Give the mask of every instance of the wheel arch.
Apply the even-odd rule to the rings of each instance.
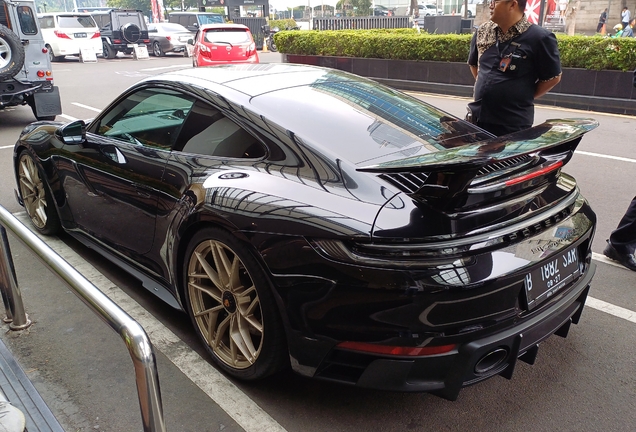
[[[183,285],[184,277],[184,268],[186,251],[196,233],[203,229],[210,228],[222,229],[232,235],[246,247],[253,257],[262,268],[267,278],[266,283],[275,302],[279,318],[281,319],[288,343],[290,335],[289,331],[290,327],[289,321],[287,316],[284,312],[284,303],[278,291],[275,287],[268,267],[254,246],[244,234],[234,226],[225,220],[202,220],[197,215],[196,220],[193,220],[189,223],[184,223],[175,246],[175,258],[173,264],[173,269],[176,276],[175,287],[179,302],[184,308],[185,294],[186,287]]]
[[[43,182],[47,192],[53,199],[54,204],[53,208],[60,222],[63,220],[61,216],[60,209],[61,205],[58,201],[60,194],[53,190],[48,176],[46,175],[47,171],[44,166],[41,159],[35,150],[31,147],[20,143],[14,150],[15,157],[13,163],[14,173],[14,177],[16,180],[16,192],[22,206],[24,206],[24,200],[20,189],[19,180],[18,166],[20,162],[20,155],[26,151],[31,157],[36,165],[39,172],[42,177]],[[54,166],[55,176],[57,176],[57,171]],[[61,224],[60,227],[63,229],[65,225]]]

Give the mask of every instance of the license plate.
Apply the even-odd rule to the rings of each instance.
[[[525,291],[528,310],[531,310],[536,307],[578,277],[580,272],[579,266],[578,251],[575,246],[561,253],[555,254],[547,261],[537,268],[534,269],[525,275]]]
[[[85,38],[87,37],[87,33],[74,33],[74,37],[77,38]]]

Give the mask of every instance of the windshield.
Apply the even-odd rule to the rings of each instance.
[[[206,14],[199,14],[198,17],[199,25],[224,23],[223,17],[222,15]]]
[[[206,31],[204,38],[206,42],[211,43],[229,43],[233,45],[235,44],[248,43],[252,41],[246,29],[229,28],[231,29],[210,29]]]

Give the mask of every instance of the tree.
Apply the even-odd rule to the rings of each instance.
[[[144,11],[151,11],[151,0],[109,0],[107,3],[109,7],[117,8],[130,9],[134,9]]]
[[[414,18],[418,18],[419,16],[419,12],[418,1],[416,0],[410,0],[410,6],[409,6],[411,14]]]

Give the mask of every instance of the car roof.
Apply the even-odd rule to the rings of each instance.
[[[474,126],[412,97],[366,78],[338,70],[314,66],[284,63],[262,63],[251,65],[224,65],[176,70],[142,80],[139,85],[155,82],[170,88],[184,87],[200,94],[204,88],[210,98],[224,105],[231,104],[236,112],[243,112],[251,118],[265,118],[294,135],[302,138],[308,146],[318,149],[324,154],[332,154],[334,159],[346,160],[354,164],[367,164],[404,158],[404,149],[396,149],[392,146],[377,145],[383,136],[398,136],[397,140],[409,150],[409,155],[439,151],[447,146],[464,145],[482,134],[481,139],[488,138],[487,134]],[[452,126],[461,126],[454,135],[449,136]],[[403,125],[396,129],[393,124]]]
[[[244,30],[248,30],[250,29],[246,26],[242,24],[217,23],[213,24],[207,24],[200,26],[200,30],[216,29],[231,28]]]
[[[92,14],[87,12],[48,12],[44,13],[39,13],[37,14],[38,18],[49,16],[92,16]]]

